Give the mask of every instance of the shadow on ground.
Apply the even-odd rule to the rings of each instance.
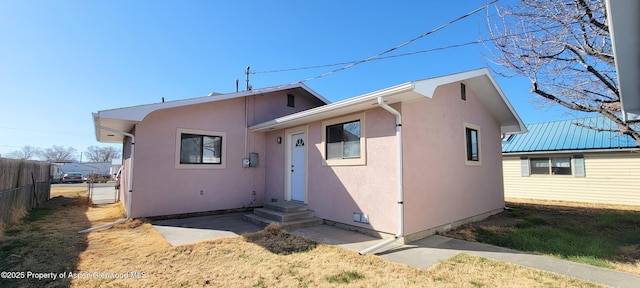
[[[4,235],[0,240],[0,271],[4,271],[3,277],[0,278],[0,287],[69,287],[71,280],[67,274],[76,270],[79,262],[79,256],[87,247],[87,239],[86,234],[81,234],[77,232],[91,226],[86,214],[89,203],[86,197],[67,198],[59,196],[51,199],[38,208],[34,209],[18,222],[6,227]]]

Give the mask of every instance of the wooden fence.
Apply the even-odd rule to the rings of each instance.
[[[50,163],[27,160],[0,158],[0,232],[6,223],[16,222],[28,212],[50,198]]]

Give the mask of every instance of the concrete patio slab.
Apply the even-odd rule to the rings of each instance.
[[[242,220],[242,216],[248,213],[234,213],[188,218],[161,220],[151,222],[153,226],[172,246],[195,243],[202,241],[223,238],[235,237],[247,233],[256,232],[262,230],[262,227]]]

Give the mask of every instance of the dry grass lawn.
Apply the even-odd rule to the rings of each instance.
[[[60,196],[70,198],[74,198],[74,197],[87,194],[87,188],[85,187],[53,187],[52,185],[50,194],[50,198],[52,198]]]
[[[0,271],[73,272],[76,279],[32,279],[14,280],[0,279],[0,287],[239,287],[601,287],[593,284],[558,275],[462,254],[425,270],[390,262],[373,255],[360,256],[357,252],[318,243],[285,232],[276,227],[269,227],[263,231],[233,238],[222,239],[172,247],[145,221],[137,220],[103,230],[80,235],[77,231],[118,219],[122,216],[121,205],[87,206],[86,198],[79,196],[74,198],[58,197],[51,200],[44,216],[32,219],[10,228],[12,232],[0,241]]]

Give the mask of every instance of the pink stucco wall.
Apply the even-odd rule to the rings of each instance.
[[[307,109],[318,104],[299,96],[295,108],[286,107],[286,92],[266,94],[155,111],[146,116],[136,127],[135,134],[136,138],[135,151],[132,217],[144,217],[259,206],[263,204],[265,181],[265,134],[246,132],[247,123],[255,122],[256,115],[273,118]],[[180,169],[175,167],[177,128],[222,132],[226,132],[226,169]],[[258,152],[260,166],[256,168],[242,168],[242,159],[248,157],[248,152]],[[287,108],[275,109],[263,102],[272,102]]]
[[[404,197],[404,234],[408,235],[504,207],[501,161],[500,129],[498,123],[480,102],[472,90],[468,88],[466,101],[461,100],[459,82],[437,88],[433,99],[426,98],[420,101],[393,105],[395,109],[401,111],[403,119]],[[308,205],[320,218],[394,234],[397,230],[396,178],[395,135],[395,117],[380,108],[365,110],[366,136],[366,165],[354,166],[322,166],[322,121],[307,124],[308,128]],[[266,133],[267,170],[266,175],[265,198],[284,201],[285,145],[276,143],[275,138],[286,136],[284,129]],[[465,141],[464,122],[480,127],[480,148],[481,166],[465,166]],[[371,224],[353,222],[353,212],[367,213]]]
[[[249,126],[268,121],[280,117],[319,106],[324,105],[325,104],[304,90],[299,88],[285,91],[280,91],[275,93],[263,94],[257,94],[248,98],[250,102],[249,109],[250,107],[249,114],[251,117],[249,124]],[[294,107],[287,106],[287,94],[294,95],[295,103]]]
[[[125,136],[123,146],[123,162],[121,168],[120,188],[118,192],[119,194],[118,196],[121,202],[125,209],[126,209],[125,203],[128,203],[129,199],[128,188],[129,171],[131,162],[131,138]],[[134,134],[135,128],[129,132]]]
[[[405,211],[405,235],[411,234],[504,207],[501,155],[500,128],[492,116],[480,102],[475,93],[467,86],[467,101],[460,99],[460,83],[454,83],[437,88],[433,98],[402,105],[403,119],[404,179]],[[463,122],[480,126],[480,149],[481,166],[465,166],[465,138]]]
[[[283,201],[285,190],[285,130],[277,130],[264,133],[246,132],[247,124],[253,124],[321,105],[318,101],[297,94],[295,107],[286,107],[286,90],[275,93],[161,110],[151,113],[135,127],[136,138],[132,217],[145,217],[256,206],[272,199]],[[504,207],[499,126],[468,86],[466,102],[459,98],[459,82],[437,88],[433,99],[392,105],[403,114],[405,234],[410,234]],[[389,233],[397,232],[395,121],[393,116],[381,108],[373,108],[365,111],[366,165],[346,166],[323,166],[322,121],[307,123],[307,176],[307,202],[320,218]],[[226,169],[177,169],[175,165],[177,128],[226,132]],[[480,127],[482,166],[465,166],[465,147],[463,121]],[[249,152],[259,152],[260,167],[256,168],[242,168],[241,161]],[[353,211],[369,215],[369,224],[353,222]],[[125,170],[127,166],[128,144],[124,144]],[[126,183],[126,173],[123,173],[122,183]],[[282,137],[282,143],[277,143],[277,137]]]
[[[366,159],[366,165],[348,166],[322,166],[322,121],[308,123],[307,145],[308,161],[308,172],[307,201],[310,209],[315,211],[317,217],[338,222],[389,233],[395,233],[397,225],[396,195],[395,188],[396,178],[395,165],[396,161],[395,152],[395,119],[392,115],[380,108],[365,110]],[[285,143],[279,144],[275,141],[276,137],[285,137],[283,129],[266,133],[267,157],[266,186],[265,193],[268,201],[272,198],[283,201],[284,197]],[[353,212],[368,214],[370,223],[366,224],[353,222]]]

